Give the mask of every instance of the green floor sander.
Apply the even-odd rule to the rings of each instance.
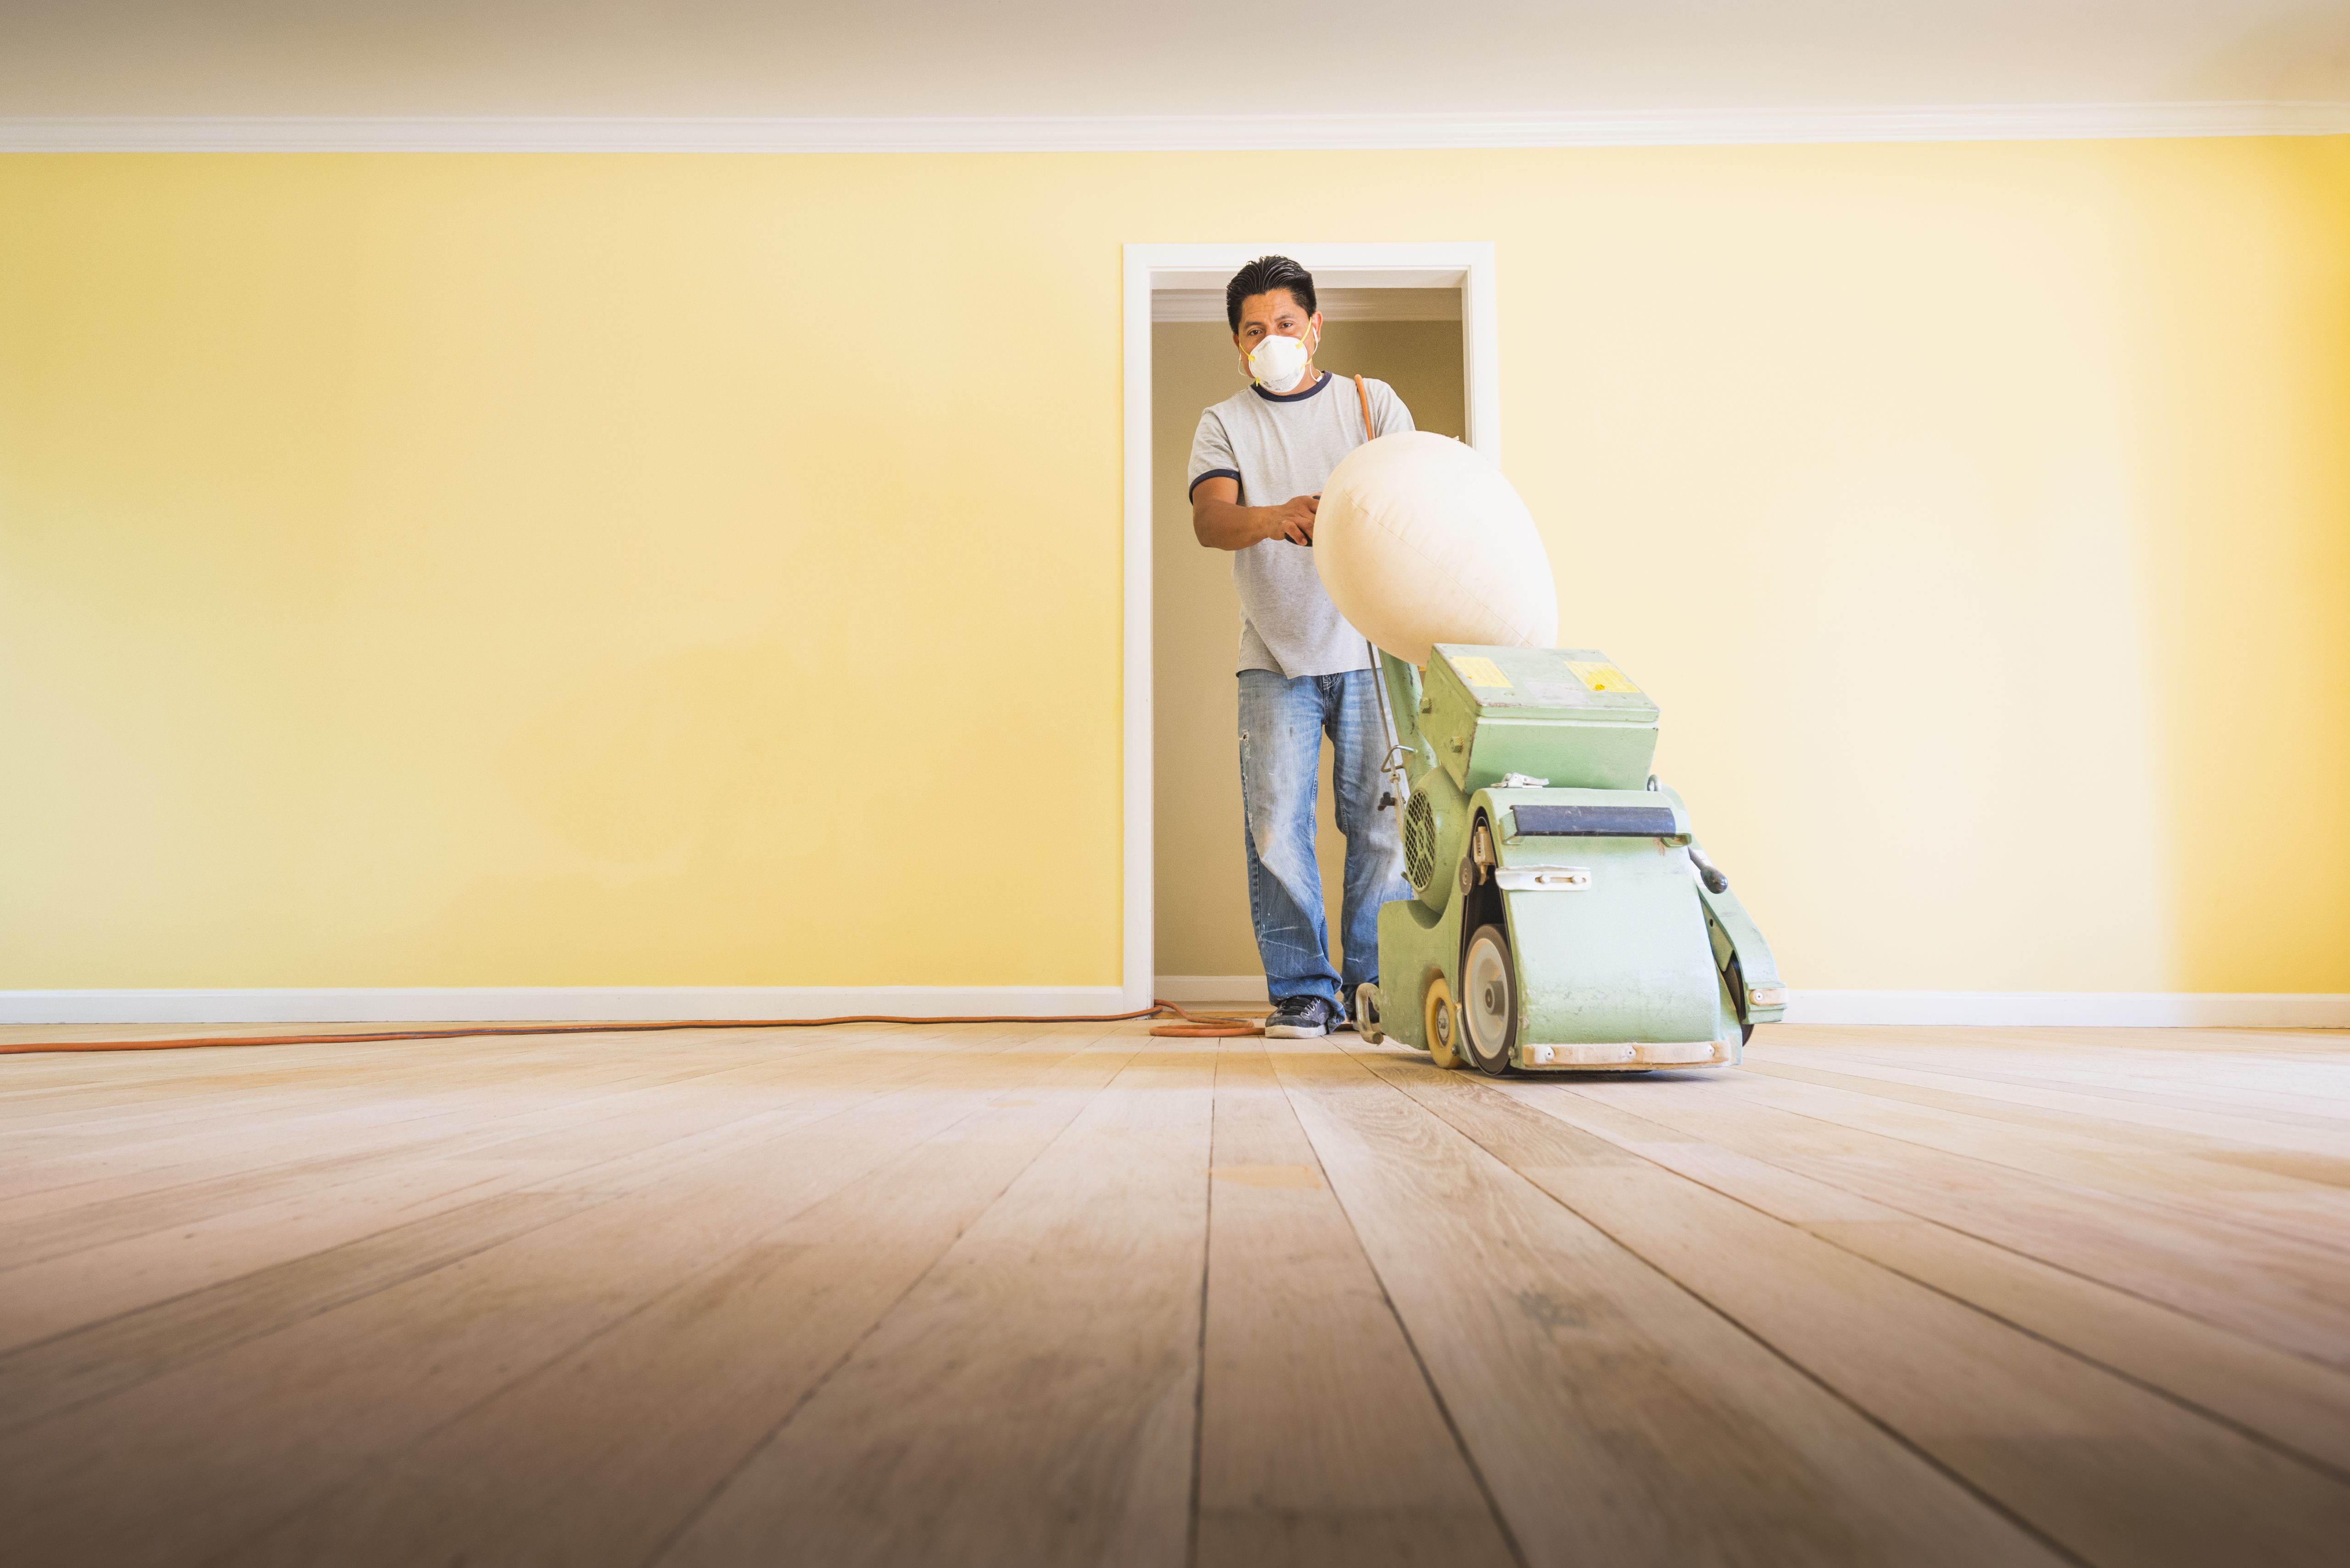
[[[1378,916],[1379,983],[1360,988],[1364,1035],[1423,1048],[1446,1067],[1465,1062],[1486,1073],[1665,1069],[1735,1063],[1754,1025],[1782,1018],[1786,996],[1766,942],[1696,840],[1685,803],[1651,774],[1659,710],[1598,651],[1435,644],[1425,672],[1385,651],[1378,654],[1395,748],[1388,758],[1412,898],[1387,902]]]

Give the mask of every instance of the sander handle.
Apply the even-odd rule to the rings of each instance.
[[[1380,766],[1391,783],[1379,803],[1380,808],[1393,807],[1400,813],[1410,795],[1410,775],[1406,760],[1418,754],[1419,738],[1415,716],[1399,717],[1400,701],[1389,684],[1395,667],[1409,668],[1366,639],[1366,646],[1371,657],[1375,688],[1381,717],[1386,745]],[[1410,739],[1407,742],[1399,732],[1407,724],[1410,726]]]

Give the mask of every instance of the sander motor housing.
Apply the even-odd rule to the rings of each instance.
[[[1596,650],[1435,644],[1425,672],[1384,651],[1378,657],[1409,790],[1401,805],[1405,872],[1416,897],[1384,904],[1378,918],[1379,982],[1359,999],[1367,1039],[1388,1037],[1487,1071],[1630,1070],[1735,1063],[1753,1025],[1781,1018],[1786,996],[1766,942],[1696,838],[1686,804],[1651,774],[1659,715],[1657,706]]]

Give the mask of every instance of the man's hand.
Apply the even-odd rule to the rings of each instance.
[[[1203,480],[1193,492],[1194,535],[1205,546],[1237,551],[1271,539],[1284,539],[1298,545],[1311,546],[1318,498],[1300,495],[1279,506],[1252,507],[1238,504],[1239,487],[1235,480],[1221,476]]]
[[[1295,496],[1281,506],[1262,509],[1270,514],[1268,538],[1286,538],[1290,543],[1310,546],[1313,541],[1313,533],[1319,498],[1309,495]]]

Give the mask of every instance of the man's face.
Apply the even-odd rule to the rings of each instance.
[[[1245,368],[1246,358],[1266,336],[1305,337],[1311,330],[1317,345],[1323,319],[1319,312],[1306,313],[1287,288],[1275,288],[1264,294],[1248,296],[1242,304],[1240,326],[1233,338]]]

